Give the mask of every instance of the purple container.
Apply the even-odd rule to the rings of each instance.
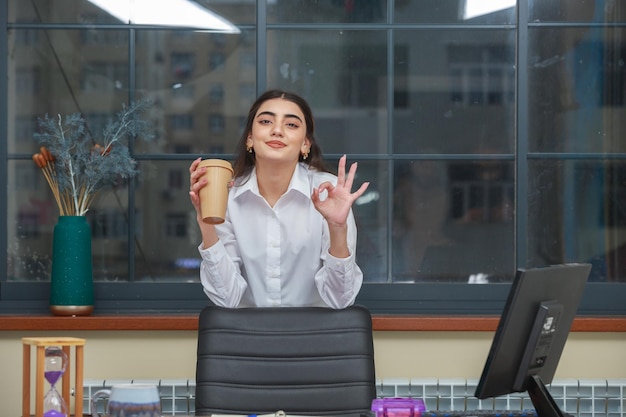
[[[420,399],[405,397],[393,397],[389,398],[378,398],[373,400],[372,403],[371,409],[376,415],[376,417],[420,417],[426,410],[424,402]]]

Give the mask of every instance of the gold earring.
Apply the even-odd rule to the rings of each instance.
[[[246,149],[248,153],[252,153],[253,149],[251,145],[247,145],[246,148]]]
[[[306,160],[307,159],[309,154],[309,150],[307,149],[306,148],[304,152],[302,152],[302,156],[303,160]]]

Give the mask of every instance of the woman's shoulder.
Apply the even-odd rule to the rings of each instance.
[[[319,170],[313,167],[307,165],[303,163],[300,163],[306,171],[309,178],[311,182],[315,186],[316,186],[324,182],[329,181],[335,183],[337,179],[337,176],[329,172]]]

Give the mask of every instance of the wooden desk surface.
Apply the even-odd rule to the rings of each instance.
[[[28,330],[61,331],[72,330],[78,331],[89,330],[119,330],[196,331],[198,327],[198,315],[96,315],[81,317],[62,317],[43,315],[39,316],[1,315],[0,320],[0,330],[10,330],[19,331]],[[373,331],[495,331],[500,317],[492,316],[422,316],[400,315],[372,315]],[[626,317],[606,317],[577,317],[574,321],[571,332],[626,332]]]

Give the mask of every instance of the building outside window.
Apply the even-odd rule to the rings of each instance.
[[[82,68],[81,81],[81,89],[85,91],[98,92],[106,92],[124,88],[128,83],[128,67],[127,63],[103,62],[89,62]]]
[[[179,52],[172,52],[171,55],[171,69],[172,73],[176,78],[180,79],[184,79],[190,77],[194,70],[195,66],[195,57],[193,53]]]
[[[212,85],[209,90],[209,97],[210,103],[215,104],[219,104],[223,103],[225,95],[225,93],[224,88],[222,84],[215,84],[217,85]]]
[[[37,67],[32,67],[30,68],[21,68],[17,71],[16,75],[16,79],[15,88],[17,94],[26,95],[37,95],[40,90],[41,78],[40,69]]]
[[[177,114],[169,116],[170,125],[172,130],[189,130],[193,129],[194,122],[193,115],[185,114]]]
[[[218,134],[224,132],[225,128],[225,118],[220,114],[210,114],[209,117],[209,132]]]
[[[186,213],[169,213],[166,215],[165,232],[166,237],[171,238],[183,238],[187,236],[187,228],[188,230],[187,219],[188,217]]]
[[[171,92],[172,98],[181,99],[193,99],[195,92],[195,85],[189,84],[176,83],[171,87]]]
[[[211,52],[209,55],[209,68],[212,70],[222,70],[225,64],[225,55],[221,52],[215,51],[217,52]]]
[[[112,114],[103,112],[101,113],[93,113],[82,114],[87,128],[93,135],[97,135],[105,129],[108,123],[110,123],[112,119]]]

